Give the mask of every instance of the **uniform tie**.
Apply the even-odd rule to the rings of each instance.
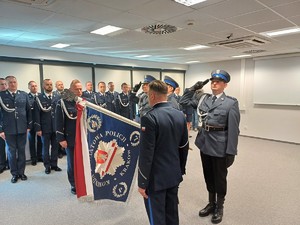
[[[15,100],[16,93],[12,92],[12,96]]]
[[[48,97],[51,101],[52,97],[50,94]]]
[[[214,104],[214,103],[217,98],[216,96],[213,96],[212,100],[212,104]]]

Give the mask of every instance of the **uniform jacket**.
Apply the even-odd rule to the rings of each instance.
[[[104,108],[107,108],[106,99],[106,93],[103,94],[99,92],[98,92],[94,94],[93,94],[91,98],[91,102],[95,104]]]
[[[170,102],[174,108],[180,110],[180,108],[175,96],[175,93],[171,93],[173,94],[168,95],[168,102]]]
[[[60,99],[60,95],[54,94],[52,92],[52,97],[50,100],[48,97],[44,92],[37,97],[36,98],[34,109],[34,127],[36,131],[42,131],[42,133],[51,133],[56,132],[55,123],[55,113],[56,105],[59,99]]]
[[[89,91],[86,90],[82,92],[82,96],[80,97],[87,99],[91,99],[92,97],[95,93],[94,91],[89,92]]]
[[[201,114],[207,116],[203,116],[203,126],[207,125],[217,127],[225,127],[225,131],[208,131],[203,128],[200,130],[196,138],[195,143],[196,145],[204,154],[217,157],[223,157],[227,155],[225,154],[236,155],[237,151],[239,128],[240,116],[238,102],[235,98],[228,96],[224,93],[214,102],[216,103],[212,104],[212,95],[208,94],[206,95],[201,103],[198,107]],[[191,96],[194,94],[189,93],[183,96],[181,103],[183,102],[187,103],[187,96]],[[190,103],[194,106],[196,105],[194,99],[191,99]]]
[[[61,99],[57,102],[56,108],[55,115],[56,137],[58,142],[65,141],[66,139],[68,147],[74,147],[75,143],[75,139],[76,121],[77,115],[76,102],[74,101],[68,101]],[[64,109],[63,104],[64,102],[65,107]]]
[[[115,91],[113,93],[109,91],[107,91],[106,94],[106,102],[107,108],[108,110],[116,113],[116,100],[119,93]]]
[[[116,109],[118,114],[124,117],[129,119],[133,119],[133,115],[132,102],[130,100],[130,93],[126,95],[122,92],[121,93],[120,92],[116,101]]]
[[[32,119],[31,108],[29,102],[28,94],[23,91],[17,90],[15,98],[14,99],[8,90],[0,92],[0,110],[1,108],[0,117],[0,132],[5,132],[5,134],[19,134],[26,133],[28,129],[32,129]]]
[[[185,117],[182,112],[175,109],[167,102],[163,102],[155,105],[153,107],[145,116],[141,117],[141,137],[139,163],[138,186],[145,189],[150,188],[157,191],[177,186],[182,180],[181,158],[180,155],[183,151],[188,152],[188,134]]]

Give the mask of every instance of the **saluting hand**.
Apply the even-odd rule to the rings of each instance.
[[[146,189],[138,188],[139,193],[146,199],[148,199],[148,195],[146,193]]]

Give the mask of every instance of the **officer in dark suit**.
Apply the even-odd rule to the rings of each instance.
[[[159,80],[155,80],[149,84],[149,91],[148,93],[150,106],[153,108],[141,118],[141,132],[138,181],[139,192],[144,198],[145,205],[149,219],[150,224],[163,225],[174,225],[179,224],[178,207],[178,185],[182,180],[182,176],[185,172],[185,164],[189,145],[188,140],[188,134],[185,117],[182,112],[173,108],[167,100],[167,85],[163,82]]]
[[[37,161],[42,162],[42,143],[41,138],[40,136],[36,136],[36,131],[34,125],[31,130],[28,133],[29,146],[31,159],[31,163],[34,167],[37,163]],[[40,93],[36,92],[38,91],[38,87],[35,81],[29,81],[28,85],[28,89],[31,91],[28,93],[29,103],[30,105],[33,118],[33,122],[34,120],[34,103],[36,98]]]
[[[108,82],[108,91],[106,91],[106,102],[107,110],[111,111],[112,112],[116,113],[116,100],[119,94],[118,92],[114,91],[114,83],[112,82]]]
[[[201,97],[198,103],[191,98],[196,90],[201,89],[208,80],[204,82],[198,82],[192,87],[186,90],[181,100],[181,104],[190,104],[198,109],[202,123],[202,127],[196,138],[195,144],[201,151],[201,157],[204,176],[209,197],[209,204],[198,213],[200,217],[208,216],[209,214],[213,213],[211,221],[216,224],[222,222],[224,202],[227,191],[227,168],[232,165],[234,158],[237,153],[237,149],[239,132],[240,113],[237,99],[226,95],[224,90],[230,80],[230,76],[225,70],[214,70],[211,74],[211,86],[212,94],[207,94]]]
[[[56,139],[55,117],[55,113],[56,105],[61,96],[53,94],[52,89],[53,91],[53,85],[51,79],[45,79],[43,82],[43,86],[44,92],[37,97],[36,98],[34,110],[34,126],[38,136],[42,137],[43,147],[43,160],[45,168],[45,173],[50,174],[52,170],[60,172],[62,170],[57,166],[58,158],[58,143]],[[51,155],[50,152],[50,143],[51,145]]]
[[[116,101],[116,105],[117,113],[122,116],[131,120],[133,120],[133,115],[132,104],[133,104],[131,100],[130,99],[130,94],[128,90],[128,84],[124,83],[122,83],[121,87],[122,91],[118,96],[118,97]]]
[[[106,86],[105,82],[101,81],[99,82],[98,83],[98,92],[96,92],[96,93],[92,95],[91,100],[91,102],[104,108],[107,108],[106,99],[106,95],[105,90],[106,92]]]
[[[75,137],[77,113],[76,103],[74,100],[70,101],[64,100],[65,99],[60,99],[57,104],[56,109],[55,116],[56,123],[55,121],[56,127],[56,134],[57,140],[62,147],[66,149],[67,157],[67,169],[68,179],[71,186],[71,193],[76,194],[75,182],[74,177],[74,153]],[[70,85],[70,90],[77,96],[82,96],[82,85],[79,80],[73,80]]]
[[[0,105],[1,109],[0,118],[0,137],[6,140],[8,148],[8,160],[10,165],[10,169],[12,176],[11,182],[16,183],[20,177],[21,180],[27,180],[27,176],[25,174],[25,164],[26,160],[25,153],[26,138],[27,132],[31,129],[32,123],[31,109],[29,103],[28,94],[23,91],[17,90],[17,79],[13,76],[7,76],[6,81],[9,88],[5,91],[0,92]]]
[[[87,81],[86,84],[86,89],[87,90],[83,91],[82,96],[82,98],[89,99],[93,98],[92,97],[95,93],[93,90],[93,83],[91,81]]]
[[[8,163],[6,157],[6,144],[4,139],[0,138],[0,174],[4,172],[8,166]],[[6,82],[5,78],[0,78],[0,91],[5,91],[7,88]]]
[[[180,110],[180,108],[175,96],[175,92],[174,94],[175,89],[179,87],[178,83],[175,80],[168,76],[166,76],[164,77],[164,81],[168,86],[168,101],[171,102],[172,106],[177,109]]]

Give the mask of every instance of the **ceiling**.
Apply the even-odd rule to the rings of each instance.
[[[252,57],[300,52],[300,34],[282,36],[270,39],[268,43],[259,46],[236,49],[210,45],[211,48],[189,51],[181,48],[197,44],[209,45],[209,43],[249,36],[263,37],[258,33],[267,31],[300,26],[300,0],[211,0],[188,7],[179,4],[171,0],[47,0],[32,0],[43,4],[30,5],[8,0],[0,0],[0,45],[35,48],[37,49],[52,50],[131,59],[137,59],[136,55],[151,55],[151,57],[138,59],[148,61],[185,64],[189,61],[209,62],[216,61],[231,60],[233,55],[242,55],[246,51],[255,52],[264,51],[259,53],[253,53]],[[160,35],[144,33],[140,28],[155,24],[169,24],[177,27],[177,32]],[[89,33],[92,31],[107,25],[112,25],[125,28],[123,31],[109,36],[103,36]],[[71,44],[66,48],[57,50],[49,47],[58,43]]]

